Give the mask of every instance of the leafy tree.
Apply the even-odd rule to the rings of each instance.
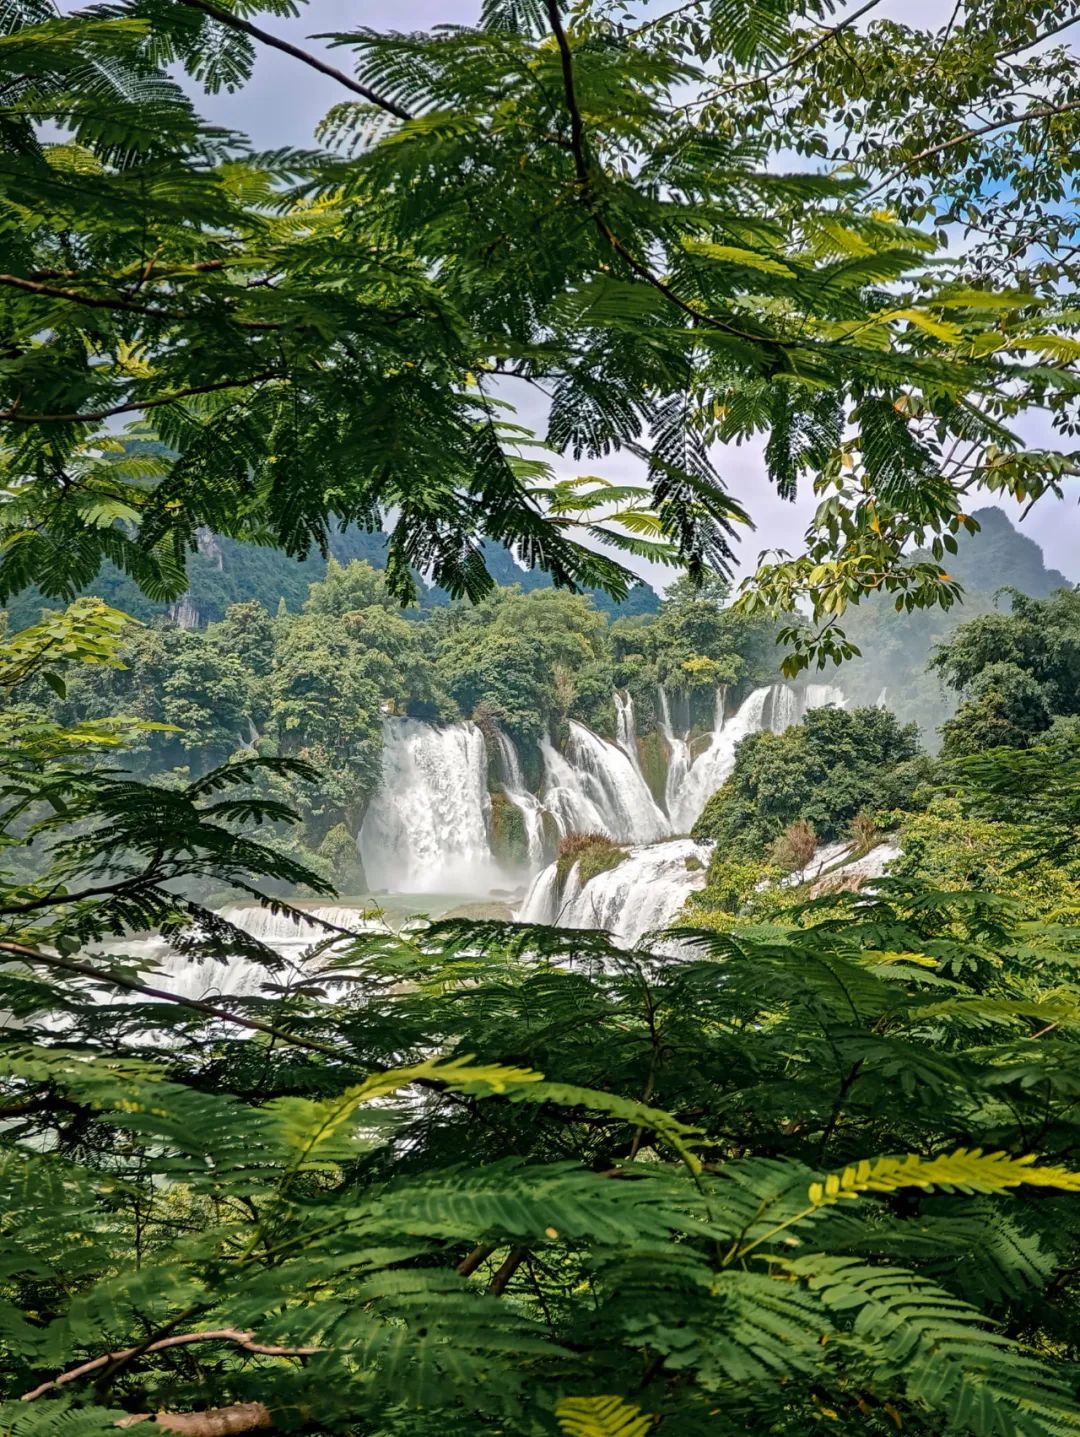
[[[930,665],[936,647],[947,642],[958,627],[982,615],[1010,609],[1012,590],[1037,599],[1049,597],[1057,589],[1070,587],[1064,575],[1046,567],[1040,547],[1016,528],[1001,508],[980,508],[970,514],[979,527],[976,533],[959,536],[958,553],[949,559],[949,571],[963,586],[963,603],[951,608],[898,613],[887,594],[872,595],[844,620],[845,631],[860,650],[860,657],[844,665],[842,683],[851,701],[859,705],[877,703],[884,692],[888,705],[904,722],[919,722],[924,742],[933,746],[940,726],[956,708],[956,693],[944,684],[941,672]]]
[[[1017,665],[1007,662],[989,664],[969,687],[971,696],[942,727],[942,757],[953,758],[980,752],[1001,746],[1026,747],[1050,726],[1051,716],[1045,688]]]
[[[184,765],[201,774],[248,745],[257,681],[240,657],[202,634],[175,628],[134,628],[121,651],[121,666],[96,666],[76,671],[57,710],[61,722],[108,718],[120,711],[153,727],[145,729],[143,770],[158,771]]]
[[[434,618],[429,626],[437,675],[465,715],[472,715],[480,704],[516,737],[534,741],[550,726],[568,717],[577,717],[604,729],[611,729],[612,670],[606,642],[607,621],[587,598],[543,589],[528,594],[502,589],[472,608],[456,608]]]
[[[748,736],[738,744],[732,775],[709,801],[695,828],[696,835],[716,840],[720,852],[736,851],[760,855],[793,823],[804,819],[824,843],[842,837],[850,821],[863,811],[885,811],[910,806],[916,786],[926,773],[926,763],[920,760],[916,726],[901,726],[890,711],[874,708],[846,710],[829,706],[808,711],[801,723],[779,734],[766,731]]]
[[[207,635],[221,651],[240,661],[252,674],[265,679],[272,663],[275,639],[274,623],[267,611],[256,599],[229,606],[222,620],[210,627]]]
[[[1013,592],[1011,612],[985,615],[961,627],[936,653],[932,662],[948,684],[966,698],[954,718],[942,727],[944,755],[957,756],[1000,745],[1025,747],[1049,728],[1055,715],[1072,716],[1080,714],[1080,592],[1064,589],[1041,601]]]
[[[773,611],[808,599],[818,631],[793,625],[791,666],[850,651],[834,621],[863,592],[885,589],[904,605],[949,604],[958,590],[939,562],[968,521],[966,496],[979,487],[1038,495],[1072,470],[1067,454],[1029,451],[1006,425],[1022,408],[1047,402],[1067,429],[1075,395],[1073,319],[1011,284],[995,293],[962,272],[939,283],[921,207],[899,193],[900,222],[880,210],[868,156],[899,150],[904,175],[938,175],[944,154],[966,204],[976,175],[1005,173],[1056,258],[1068,254],[1068,227],[1043,223],[1063,193],[1069,101],[1015,111],[1015,96],[1059,78],[1063,61],[1025,58],[1019,87],[1010,67],[1039,38],[1026,5],[970,4],[954,36],[916,33],[893,62],[892,26],[871,25],[866,73],[851,111],[833,68],[856,38],[847,23],[825,25],[816,2],[804,11],[691,7],[629,24],[594,3],[565,19],[557,5],[491,4],[477,27],[405,36],[363,30],[348,36],[356,77],[289,49],[337,80],[343,95],[320,132],[325,148],[262,156],[202,121],[175,72],[210,90],[245,83],[257,43],[281,46],[270,28],[214,0],[134,0],[61,18],[15,0],[6,47],[15,81],[2,97],[8,153],[0,179],[13,223],[0,309],[8,350],[3,379],[5,505],[0,594],[35,581],[47,595],[77,592],[107,559],[159,600],[184,592],[184,560],[201,531],[277,544],[301,558],[342,523],[372,532],[389,523],[387,579],[398,598],[414,593],[414,572],[476,599],[489,583],[481,544],[492,538],[565,583],[626,592],[627,570],[578,541],[602,534],[623,553],[663,548],[698,573],[731,568],[733,538],[748,516],[724,489],[710,446],[766,434],[769,477],[785,496],[808,474],[826,492],[803,555],[767,562],[744,602]],[[611,520],[575,525],[562,488],[500,406],[522,379],[551,395],[547,441],[576,460],[620,449],[644,459],[650,496]],[[899,96],[921,87],[929,64],[936,125],[955,120],[957,92],[998,108],[991,132],[1016,138],[990,165],[966,131],[911,154]],[[865,185],[821,171],[828,129],[879,120],[901,133],[855,157]],[[956,45],[997,32],[1006,54],[968,67]],[[1010,211],[981,212],[1001,253],[1022,240]],[[794,139],[812,162],[804,171],[777,175],[766,160]],[[108,425],[133,415],[138,455]],[[768,102],[774,75],[791,98],[775,114]],[[931,560],[904,558],[911,543],[930,545]]]
[[[269,719],[280,753],[298,756],[320,771],[319,798],[307,800],[318,807],[307,814],[309,821],[325,832],[343,810],[355,832],[368,794],[376,787],[381,769],[383,707],[395,687],[403,701],[405,694],[392,657],[381,649],[364,643],[366,636],[358,613],[351,631],[327,617],[303,616],[293,621],[276,647],[269,682],[270,707]],[[377,611],[407,629],[406,622]]]

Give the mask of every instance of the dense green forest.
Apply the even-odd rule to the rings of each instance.
[[[381,24],[327,36],[335,8],[286,0],[126,0],[85,8],[15,0],[0,7],[0,600],[11,618],[0,648],[0,1429],[13,1437],[103,1437],[134,1426],[204,1437],[271,1431],[317,1437],[1074,1437],[1080,1430],[1080,1063],[1080,601],[985,507],[999,497],[1070,519],[1080,415],[1080,265],[1075,158],[1080,126],[1076,0],[963,0],[928,20],[824,0],[694,0],[668,8],[590,0],[487,0],[461,23],[407,33]],[[633,795],[633,844],[564,820],[549,922],[467,916],[396,923],[334,898],[355,883],[356,825],[378,799],[390,730],[418,776],[411,805],[375,834],[386,869],[458,799],[461,851],[478,852],[514,747],[523,831],[541,759],[562,783],[563,818]],[[219,92],[243,91],[267,56],[285,66],[282,114],[307,83],[328,87],[324,122],[272,151],[213,118]],[[565,927],[569,888],[651,901],[674,874],[689,900],[675,927],[620,940],[597,918]],[[795,545],[763,531],[758,564],[734,585],[765,483],[807,517]],[[659,796],[676,773],[714,776],[697,839],[680,834]],[[847,675],[850,705],[810,704],[811,683]],[[673,572],[659,605],[634,579],[642,560]],[[734,444],[758,467],[744,494],[726,483]]]

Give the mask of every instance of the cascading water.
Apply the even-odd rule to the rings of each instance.
[[[573,928],[598,928],[608,931],[619,946],[634,946],[646,933],[670,926],[691,893],[704,886],[708,859],[707,848],[689,839],[678,839],[630,850],[619,864],[581,884],[576,863],[560,892],[556,863],[548,866],[534,882],[517,917],[519,921],[552,924]]]
[[[211,959],[196,961],[172,948],[167,938],[155,935],[129,938],[103,947],[103,951],[121,952],[139,964],[145,964],[166,980],[166,987],[184,997],[199,1000],[215,996],[250,996],[258,993],[265,983],[282,981],[279,971],[240,955],[225,960]],[[319,921],[307,922],[284,913],[275,913],[258,905],[229,906],[220,916],[278,954],[286,963],[295,964],[309,948],[333,936],[334,927],[354,931],[386,929],[357,908],[344,906],[306,906],[303,911],[333,928],[322,927]]]
[[[678,795],[684,784],[692,764],[690,749],[686,734],[675,732],[669,696],[662,685],[658,691],[660,723],[661,731],[668,748],[668,765],[665,783],[665,810],[677,828],[676,814]],[[723,711],[722,690],[718,690],[719,717],[722,723]]]
[[[641,771],[640,755],[637,740],[636,719],[633,700],[629,692],[616,690],[613,696],[616,715],[616,743],[626,753],[635,769],[640,775]]]
[[[535,795],[528,789],[522,771],[516,748],[510,737],[501,730],[496,730],[496,739],[502,770],[503,790],[507,798],[521,813],[525,833],[528,865],[531,870],[542,863],[545,855],[544,808]]]
[[[540,745],[546,773],[540,800],[555,819],[561,833],[580,832],[602,832],[619,842],[646,843],[671,834],[670,822],[655,801],[639,769],[622,747],[604,740],[580,723],[570,721],[565,755],[546,740]]]
[[[735,746],[743,738],[761,727],[764,706],[770,690],[760,688],[750,695],[731,718],[725,720],[722,691],[718,692],[713,731],[705,748],[695,759],[691,759],[678,787],[668,794],[668,811],[674,831],[684,833],[690,830],[710,797],[722,785],[734,766]]]
[[[690,840],[681,838],[633,849],[617,866],[581,884],[576,864],[561,889],[554,863],[537,876],[517,916],[522,921],[607,929],[619,944],[632,945],[645,933],[666,926],[677,916],[689,894],[704,885],[707,863],[702,847]],[[748,735],[765,729],[778,732],[797,722],[809,708],[843,703],[843,693],[829,685],[808,685],[798,691],[778,683],[753,691],[731,718],[725,718],[723,690],[717,693],[712,731],[698,755],[691,751],[688,713],[682,733],[676,729],[669,695],[662,688],[658,694],[661,729],[670,753],[665,799],[667,832],[687,833],[711,796],[732,772],[737,744]],[[584,823],[584,810],[574,813],[572,826],[580,830],[602,826],[610,836],[627,841],[594,805]],[[562,794],[577,768],[552,749],[544,754],[549,773],[558,773]]]
[[[808,685],[798,690],[779,683],[753,691],[734,714],[725,718],[723,690],[717,692],[712,732],[691,743],[689,710],[684,697],[659,690],[660,726],[670,757],[663,805],[657,803],[642,773],[632,698],[626,693],[614,694],[617,742],[610,742],[573,719],[561,750],[547,737],[539,743],[544,775],[538,796],[528,789],[515,745],[506,733],[495,733],[502,789],[523,817],[529,868],[535,872],[545,862],[545,822],[562,833],[597,832],[634,847],[631,858],[576,890],[573,872],[561,893],[549,867],[539,874],[518,916],[527,921],[546,921],[554,903],[571,923],[587,912],[603,915],[603,925],[630,937],[652,925],[655,914],[672,916],[700,879],[690,880],[680,845],[658,842],[689,831],[709,798],[731,773],[738,741],[759,729],[781,731],[812,707],[844,701],[839,691],[827,685]],[[398,893],[481,892],[507,880],[491,851],[486,745],[479,729],[471,722],[439,727],[393,716],[384,722],[383,783],[369,805],[359,837],[361,856],[372,887]],[[625,923],[613,917],[617,904],[630,905]],[[648,886],[649,893],[635,893],[633,880]],[[639,848],[658,843],[655,851]]]
[[[384,720],[383,771],[381,785],[369,804],[358,839],[366,876],[373,889],[407,893],[480,892],[498,882],[501,875],[493,859],[488,836],[490,801],[487,786],[487,753],[482,733],[469,722],[439,728],[412,719],[393,717]]]

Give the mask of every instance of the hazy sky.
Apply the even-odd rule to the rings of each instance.
[[[240,94],[211,97],[201,102],[204,114],[216,121],[246,132],[259,147],[310,144],[314,128],[327,109],[346,94],[338,85],[277,51],[261,48],[252,81]],[[480,0],[377,0],[311,0],[292,21],[259,17],[268,28],[311,50],[325,49],[305,38],[320,32],[346,31],[363,26],[381,29],[411,30],[474,20]],[[721,452],[718,465],[729,486],[752,512],[757,528],[742,541],[740,553],[744,566],[752,566],[761,548],[796,548],[813,508],[813,495],[804,495],[794,504],[779,501],[765,477],[759,445],[746,445]],[[1023,523],[1023,531],[1040,543],[1049,565],[1080,582],[1080,485],[1075,483],[1065,503],[1047,497]],[[888,0],[873,13],[911,24],[941,25],[952,11],[952,0]],[[626,478],[641,471],[633,459],[559,464],[566,473],[583,471]],[[1022,430],[1030,443],[1053,445],[1051,428],[1040,416],[1031,416]],[[523,423],[541,418],[525,385],[518,385],[504,396],[519,404]],[[340,69],[350,69],[348,50],[327,52]],[[999,502],[1018,520],[1021,507],[989,497],[984,502]],[[649,577],[662,584],[671,571],[650,568]],[[839,16],[854,7],[839,5]]]

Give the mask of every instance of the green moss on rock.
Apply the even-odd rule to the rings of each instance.
[[[502,793],[493,793],[491,797],[490,836],[492,853],[499,862],[508,866],[522,866],[528,861],[528,843],[522,812]]]
[[[642,773],[651,793],[658,804],[663,804],[670,758],[669,746],[660,732],[652,730],[637,738]]]
[[[367,891],[367,882],[355,837],[344,823],[339,823],[328,831],[317,851],[318,857],[326,864],[335,887],[343,894],[358,894]]]
[[[558,881],[560,890],[564,887],[571,871],[576,865],[582,886],[601,873],[613,869],[626,858],[626,851],[606,835],[599,833],[573,833],[566,836],[560,844],[557,866]]]

